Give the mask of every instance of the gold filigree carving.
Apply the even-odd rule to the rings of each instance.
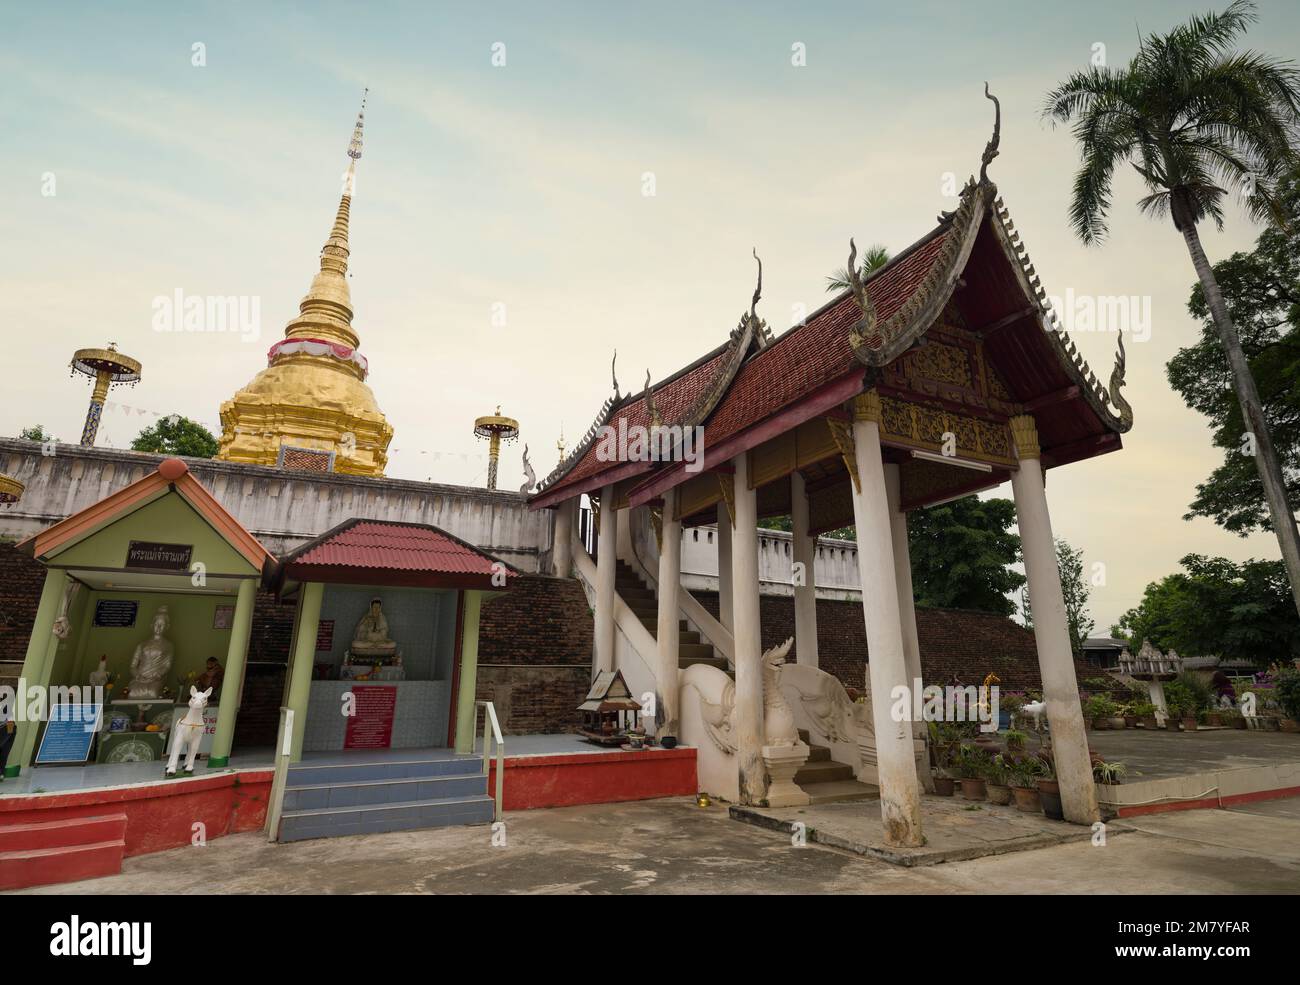
[[[732,528],[734,528],[736,520],[735,514],[734,476],[730,473],[720,473],[716,473],[722,498],[725,504]]]
[[[1009,422],[1018,457],[1022,459],[1039,458],[1041,453],[1035,419],[1030,415],[1026,414],[1011,418]]]
[[[828,426],[842,459],[852,479],[855,491],[861,493],[861,487],[856,460],[856,448],[851,423],[837,418],[826,418]],[[855,417],[860,420],[871,420],[867,417],[858,417],[859,402],[865,397],[870,396],[875,398],[876,413],[879,414],[879,398],[874,393],[861,395],[855,399]]]

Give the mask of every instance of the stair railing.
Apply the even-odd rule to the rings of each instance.
[[[291,708],[281,705],[280,712],[279,740],[274,757],[274,773],[272,787],[268,801],[267,820],[265,829],[268,841],[277,842],[292,748],[295,711]]]
[[[476,701],[476,706],[485,709],[482,753],[483,751],[483,776],[489,775],[489,762],[491,755],[490,739],[494,739],[496,744],[496,773],[494,799],[495,804],[494,820],[498,821],[502,819],[503,788],[505,763],[504,758],[504,742],[493,703],[489,701]]]

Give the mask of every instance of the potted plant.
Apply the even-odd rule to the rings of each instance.
[[[956,765],[961,784],[963,798],[970,801],[983,801],[986,797],[986,785],[983,776],[987,763],[992,759],[992,754],[982,747],[971,744],[963,744],[957,752]]]
[[[1030,756],[1021,756],[1011,762],[1008,779],[1012,792],[1017,810],[1027,813],[1038,813],[1041,809],[1040,797],[1036,784],[1036,780],[1041,770],[1041,760]]]
[[[1155,704],[1148,699],[1134,701],[1130,706],[1133,714],[1140,726],[1146,729],[1154,729],[1158,727]]]
[[[1120,705],[1120,711],[1126,728],[1137,728],[1138,718],[1135,707],[1136,702],[1131,702]]]
[[[932,721],[927,724],[930,737],[930,746],[933,763],[932,777],[935,795],[950,797],[955,794],[955,782],[952,773],[953,744],[946,740],[945,729],[938,723]]]
[[[1274,698],[1285,716],[1279,723],[1280,730],[1288,732],[1300,732],[1300,671],[1292,669],[1284,669],[1277,674],[1274,686]]]
[[[1026,733],[1020,730],[1014,728],[1007,731],[1004,735],[1006,750],[1011,753],[1019,752],[1023,751],[1028,737]]]
[[[1111,721],[1115,713],[1115,705],[1108,695],[1103,693],[1094,693],[1086,701],[1084,705],[1084,717],[1091,721],[1094,730],[1103,730],[1111,727]]]
[[[1043,765],[1037,778],[1036,783],[1043,812],[1047,817],[1057,820],[1064,820],[1063,808],[1060,796],[1059,785],[1051,758],[1041,754],[1040,761]]]
[[[992,756],[984,768],[984,774],[987,796],[990,803],[1001,805],[1010,805],[1013,795],[1010,785],[1010,764],[1004,756],[1000,754]]]
[[[1120,762],[1109,762],[1099,759],[1093,762],[1093,777],[1095,782],[1107,785],[1116,785],[1122,782],[1122,778],[1127,775],[1127,766]]]

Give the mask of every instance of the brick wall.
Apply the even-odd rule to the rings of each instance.
[[[515,580],[506,593],[486,602],[481,610],[477,699],[493,701],[504,732],[516,734],[572,731],[580,722],[576,709],[589,691],[594,625],[585,595],[577,580],[527,574]]]
[[[966,610],[918,608],[916,612],[923,680],[927,683],[948,684],[955,675],[965,684],[980,684],[990,671],[1000,677],[1003,690],[1041,689],[1034,634],[1010,619],[989,613]],[[867,644],[861,603],[819,599],[817,605],[819,666],[839,678],[846,687],[860,688],[864,685]],[[786,596],[763,596],[761,600],[762,646],[767,649],[794,635],[794,599]],[[717,593],[692,593],[716,617],[718,609]],[[1096,669],[1076,661],[1078,680],[1098,676]]]
[[[44,566],[14,549],[13,544],[3,543],[0,547],[0,661],[24,661],[45,577]]]

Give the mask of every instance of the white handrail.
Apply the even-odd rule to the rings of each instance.
[[[485,708],[483,743],[483,776],[489,775],[489,760],[491,753],[490,738],[496,741],[496,773],[494,799],[495,803],[494,820],[502,820],[502,811],[504,772],[504,742],[493,703],[489,701],[475,701],[476,706]]]
[[[270,842],[277,842],[290,758],[292,750],[295,711],[291,708],[281,705],[280,718],[279,743],[275,753],[273,782],[268,804],[267,818],[265,831]]]

